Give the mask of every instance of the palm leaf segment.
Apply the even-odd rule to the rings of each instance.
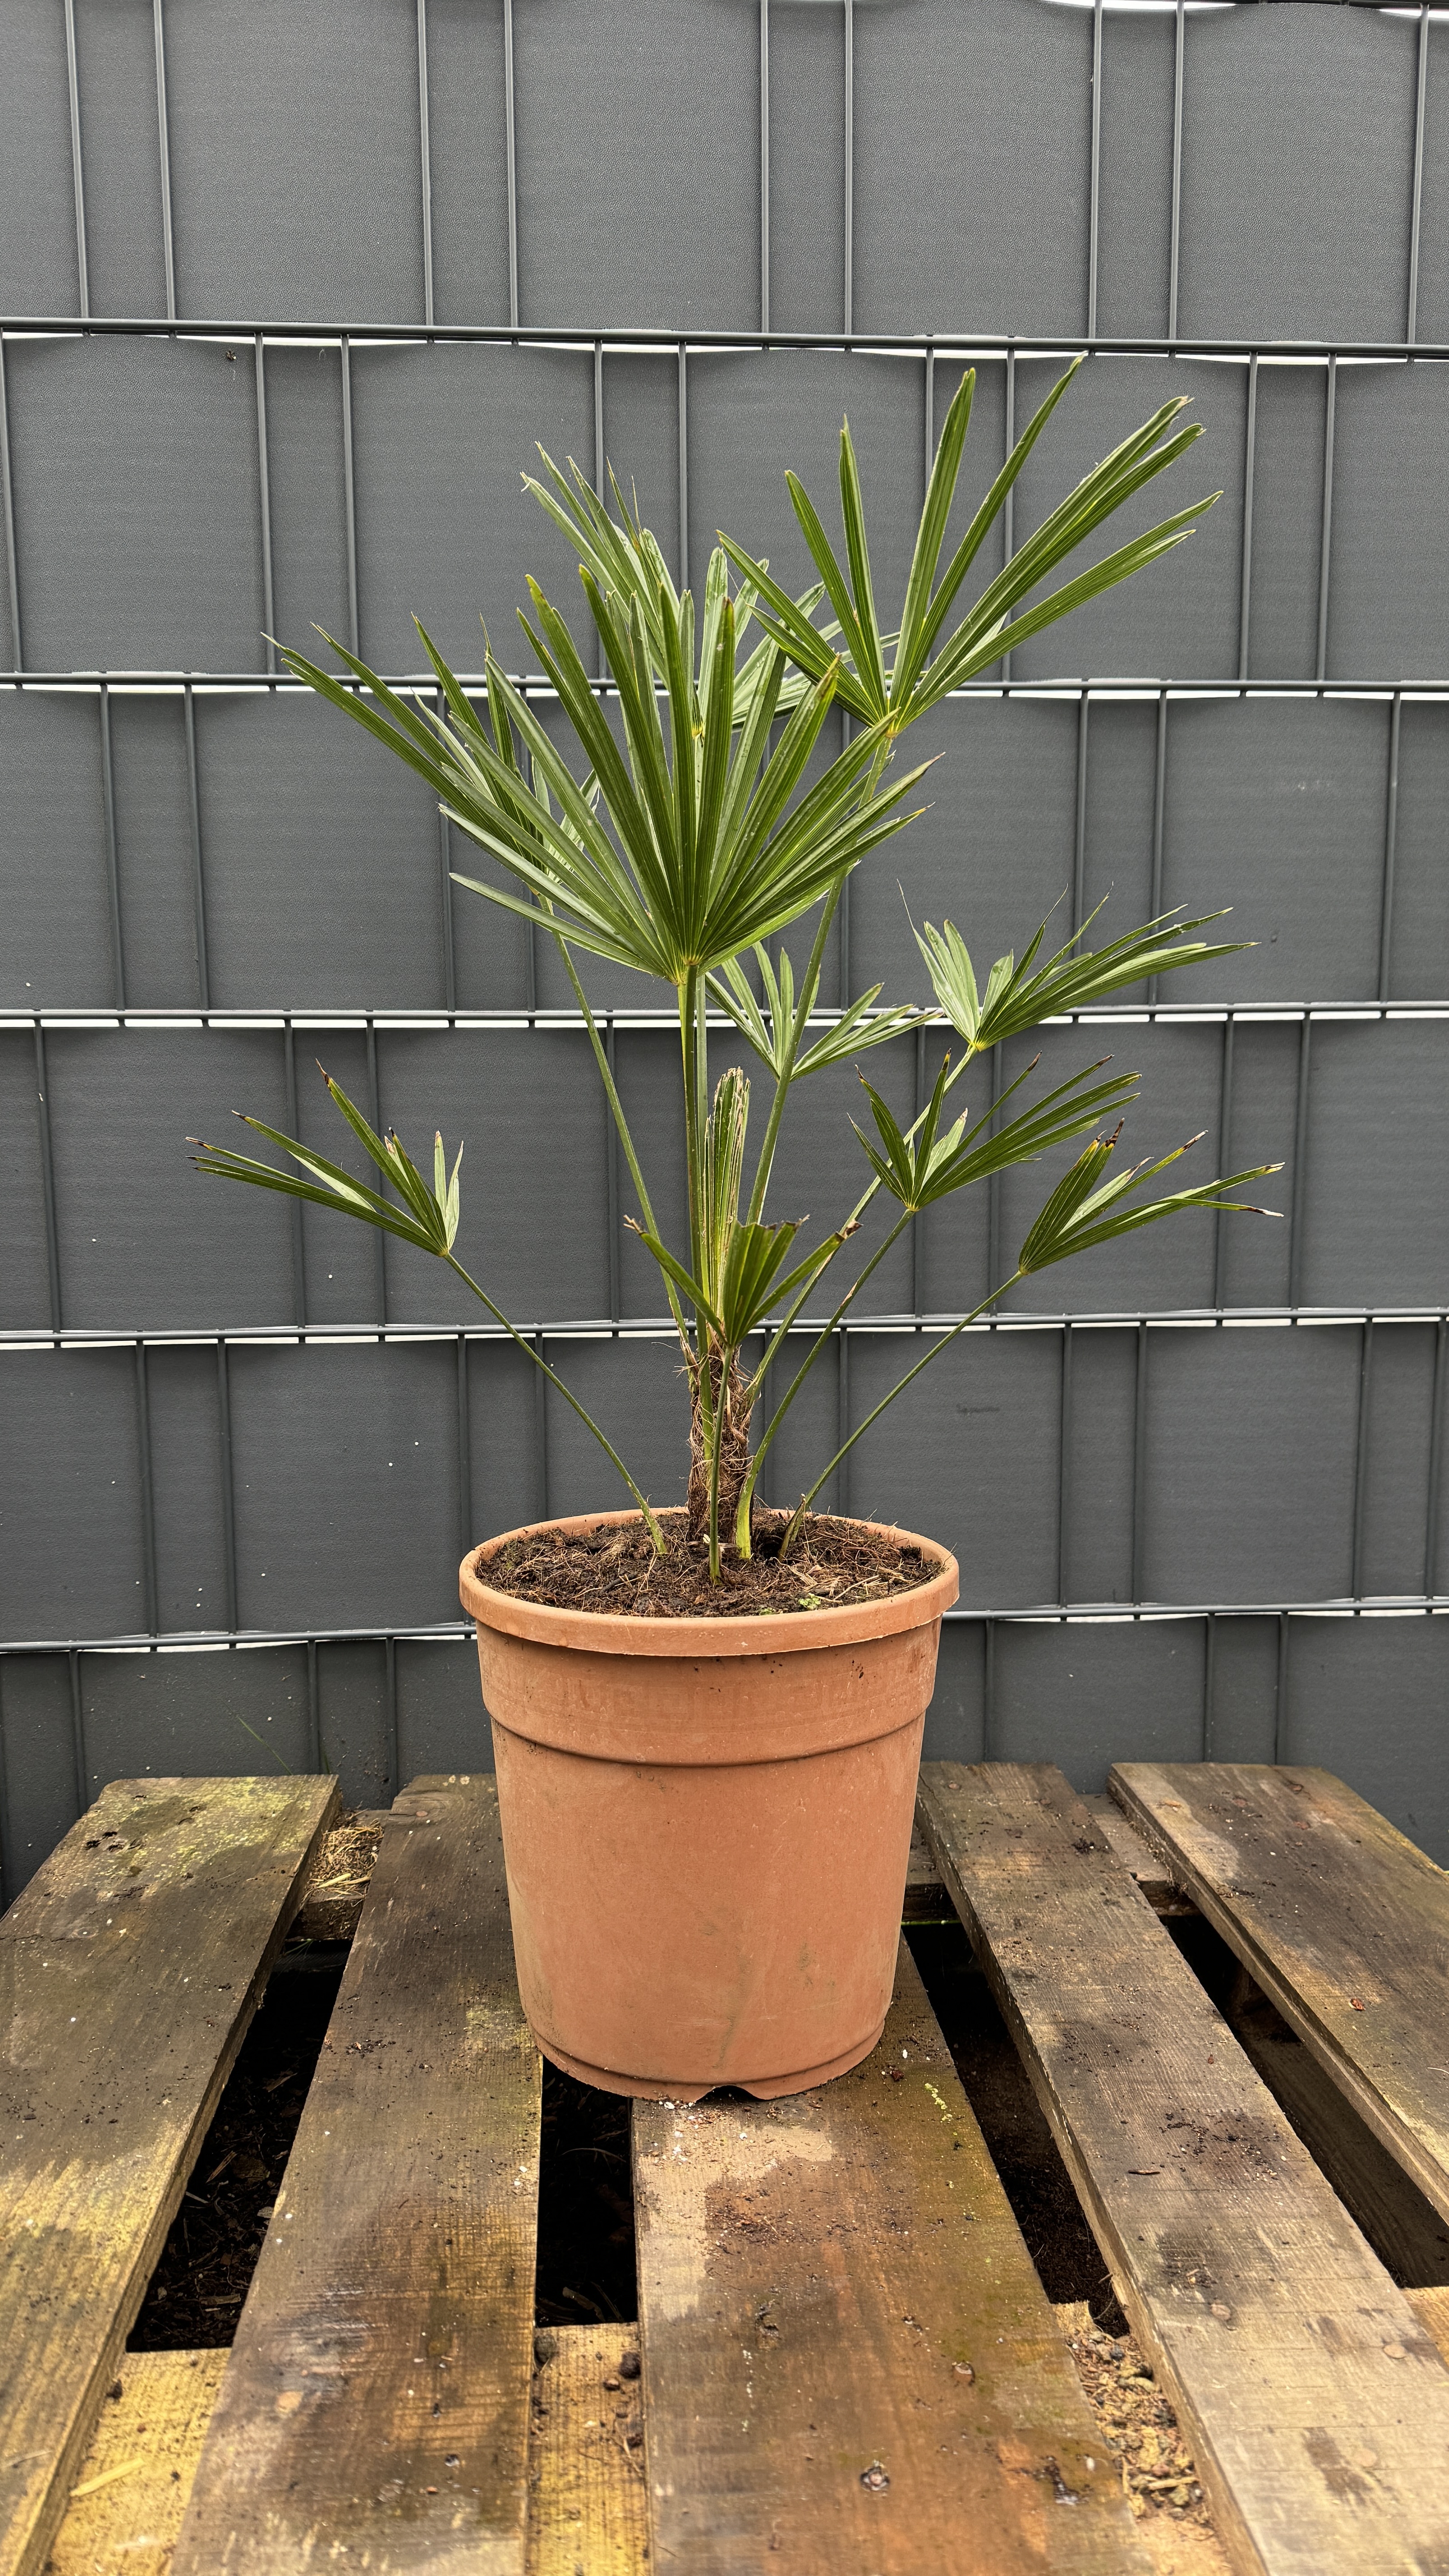
[[[1216,1209],[1278,1217],[1281,1211],[1257,1207],[1224,1195],[1283,1168],[1279,1161],[1130,1206],[1125,1202],[1202,1139],[1196,1136],[1155,1162],[1145,1161],[1103,1181],[1120,1131],[1107,1138],[1094,1139],[1062,1178],[1027,1235],[1019,1257],[1018,1275],[1028,1275],[1075,1253],[1121,1237],[1163,1217],[1191,1208]]]
[[[883,635],[876,615],[858,469],[847,420],[841,434],[839,480],[847,563],[843,567],[799,478],[786,474],[794,511],[838,624],[843,665],[837,683],[838,700],[865,724],[892,736],[1015,646],[1182,543],[1216,494],[1171,517],[1082,572],[1016,617],[1016,607],[1110,516],[1202,435],[1199,423],[1172,430],[1185,398],[1167,402],[1090,473],[1010,558],[943,643],[939,639],[967,574],[1043,429],[1082,360],[1078,358],[1047,396],[996,477],[938,581],[937,577],[969,425],[976,371],[967,370],[949,409],[930,477],[897,635]],[[722,533],[724,550],[753,591],[753,613],[767,635],[811,679],[822,678],[832,651],[805,608],[771,578],[767,567]]]
[[[458,1173],[463,1150],[461,1145],[449,1175],[440,1132],[434,1142],[434,1186],[430,1189],[393,1130],[380,1137],[333,1079],[318,1065],[332,1099],[382,1175],[395,1186],[404,1204],[400,1207],[335,1164],[257,1119],[237,1113],[245,1124],[283,1149],[306,1177],[299,1178],[256,1159],[202,1143],[193,1161],[202,1172],[259,1186],[353,1216],[443,1259],[450,1253],[458,1231],[460,1208]]]
[[[736,1351],[774,1308],[809,1287],[856,1228],[852,1221],[826,1238],[788,1272],[783,1266],[807,1218],[771,1223],[741,1220],[738,1213],[742,1187],[750,1084],[736,1068],[724,1073],[717,1087],[706,1133],[704,1164],[704,1202],[698,1277],[674,1256],[655,1233],[626,1220],[670,1280],[693,1303],[699,1321],[725,1350]]]
[[[563,616],[530,581],[534,619],[521,622],[592,769],[583,787],[490,651],[486,665],[487,723],[419,625],[444,708],[411,703],[347,649],[327,639],[361,691],[299,654],[283,654],[290,670],[382,741],[428,782],[450,819],[500,863],[512,885],[459,876],[458,882],[584,950],[680,986],[798,918],[912,816],[895,810],[925,772],[918,766],[882,792],[863,780],[881,744],[862,732],[796,797],[836,687],[837,661],[810,683],[771,749],[786,657],[774,646],[744,725],[735,727],[736,616],[722,554],[709,567],[697,670],[693,597],[658,586],[653,603],[662,636],[666,681],[659,691],[640,592],[604,592],[586,563],[581,577],[623,723],[621,749]]]
[[[1172,913],[1161,915],[1094,951],[1080,951],[1080,943],[1104,906],[1099,905],[1080,929],[1040,968],[1035,963],[1048,926],[1042,922],[1018,964],[1012,952],[994,962],[982,990],[961,933],[948,920],[939,932],[929,922],[915,937],[942,1011],[975,1054],[1056,1016],[1099,1001],[1132,982],[1236,952],[1251,943],[1202,943],[1189,936],[1223,914],[1180,920]]]

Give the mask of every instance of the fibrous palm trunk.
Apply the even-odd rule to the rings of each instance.
[[[746,1379],[733,1353],[726,1355],[712,1348],[702,1360],[691,1359],[691,1442],[687,1508],[690,1545],[708,1545],[710,1509],[711,1464],[701,1386],[702,1371],[708,1367],[711,1404],[720,1443],[718,1486],[718,1527],[722,1547],[732,1553],[736,1516],[749,1462],[748,1433],[750,1413]]]

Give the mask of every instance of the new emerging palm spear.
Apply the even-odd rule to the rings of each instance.
[[[811,1542],[810,1504],[854,1443],[982,1311],[1029,1274],[1186,1208],[1237,1209],[1230,1193],[1276,1165],[1150,1196],[1182,1151],[1115,1172],[1111,1161],[1136,1078],[1100,1060],[1032,1097],[1036,1058],[999,1094],[953,1116],[952,1092],[975,1060],[1053,1016],[1230,949],[1193,936],[1211,922],[1163,915],[1093,951],[1082,930],[1044,957],[1045,926],[979,984],[965,940],[950,922],[915,934],[937,1008],[878,1007],[876,986],[812,1033],[830,926],[850,872],[907,826],[924,767],[896,767],[898,742],[916,720],[1024,640],[1184,542],[1209,500],[1176,514],[1024,606],[1071,553],[1199,436],[1168,402],[1082,480],[951,623],[963,585],[1075,367],[1032,418],[941,570],[975,389],[968,371],[945,418],[896,630],[881,632],[849,424],[839,444],[844,563],[796,477],[786,484],[820,581],[797,600],[727,535],[709,561],[700,616],[614,484],[618,522],[575,467],[524,480],[575,550],[606,677],[591,679],[564,617],[532,580],[523,630],[583,755],[571,766],[489,649],[482,708],[418,628],[438,685],[437,712],[334,644],[350,680],[287,651],[288,668],[423,775],[448,818],[498,863],[493,878],[456,880],[555,940],[587,1030],[636,1195],[638,1237],[659,1267],[689,1381],[691,1428],[686,1512],[662,1516],[584,1406],[456,1259],[460,1186],[437,1138],[431,1187],[392,1131],[379,1136],[329,1076],[328,1090],[381,1176],[380,1190],[254,1119],[298,1172],[208,1146],[198,1168],[328,1206],[409,1241],[454,1269],[586,1423],[632,1495],[635,1512],[556,1526],[552,1544],[633,1563],[622,1611],[555,1607],[519,1570],[518,1532],[464,1560],[462,1599],[474,1615],[495,1747],[519,1977],[533,2029],[552,2058],[613,2089],[692,2098],[722,2082],[782,2093],[844,2070],[875,2045],[889,1998],[921,1732],[955,1560],[909,1535],[888,1574],[825,1595],[788,1572]],[[827,1461],[790,1514],[762,1511],[760,1471],[802,1385],[891,1247],[929,1205],[1085,1136],[1000,1281],[908,1369]],[[834,1230],[808,1244],[803,1220],[766,1213],[781,1121],[798,1082],[942,1016],[954,1034],[924,1111],[905,1129],[868,1081],[864,1188]],[[574,952],[668,981],[678,993],[688,1241],[665,1241]],[[738,1068],[708,1087],[708,1014],[730,1020],[771,1078],[763,1137],[749,1162],[750,1083]],[[662,1560],[692,1616],[645,1616],[648,1571]],[[832,705],[850,716],[844,749],[806,775]],[[813,909],[817,919],[803,971],[774,940]],[[775,1593],[763,1616],[730,1615],[772,1558]],[[766,1410],[767,1371],[803,1338],[806,1355]]]

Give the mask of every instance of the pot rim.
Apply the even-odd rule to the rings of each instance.
[[[460,1566],[460,1603],[479,1625],[543,1645],[600,1653],[696,1660],[726,1657],[765,1656],[846,1646],[907,1631],[936,1622],[959,1595],[959,1567],[953,1555],[940,1544],[901,1527],[857,1519],[857,1526],[919,1549],[938,1569],[928,1581],[883,1599],[808,1611],[722,1617],[644,1618],[634,1614],[590,1612],[530,1602],[482,1583],[473,1568],[512,1540],[549,1528],[569,1535],[641,1520],[637,1509],[551,1517],[510,1530],[471,1548]]]

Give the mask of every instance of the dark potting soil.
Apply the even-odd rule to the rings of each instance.
[[[514,1541],[474,1569],[488,1587],[547,1606],[649,1618],[749,1616],[814,1610],[882,1599],[925,1583],[938,1571],[937,1561],[874,1532],[865,1523],[826,1515],[808,1515],[788,1557],[781,1559],[779,1546],[790,1516],[783,1512],[761,1515],[752,1538],[755,1552],[747,1562],[725,1557],[718,1582],[711,1583],[706,1549],[690,1545],[683,1512],[658,1514],[666,1541],[665,1556],[658,1556],[641,1521],[599,1526],[571,1536],[554,1527]]]

